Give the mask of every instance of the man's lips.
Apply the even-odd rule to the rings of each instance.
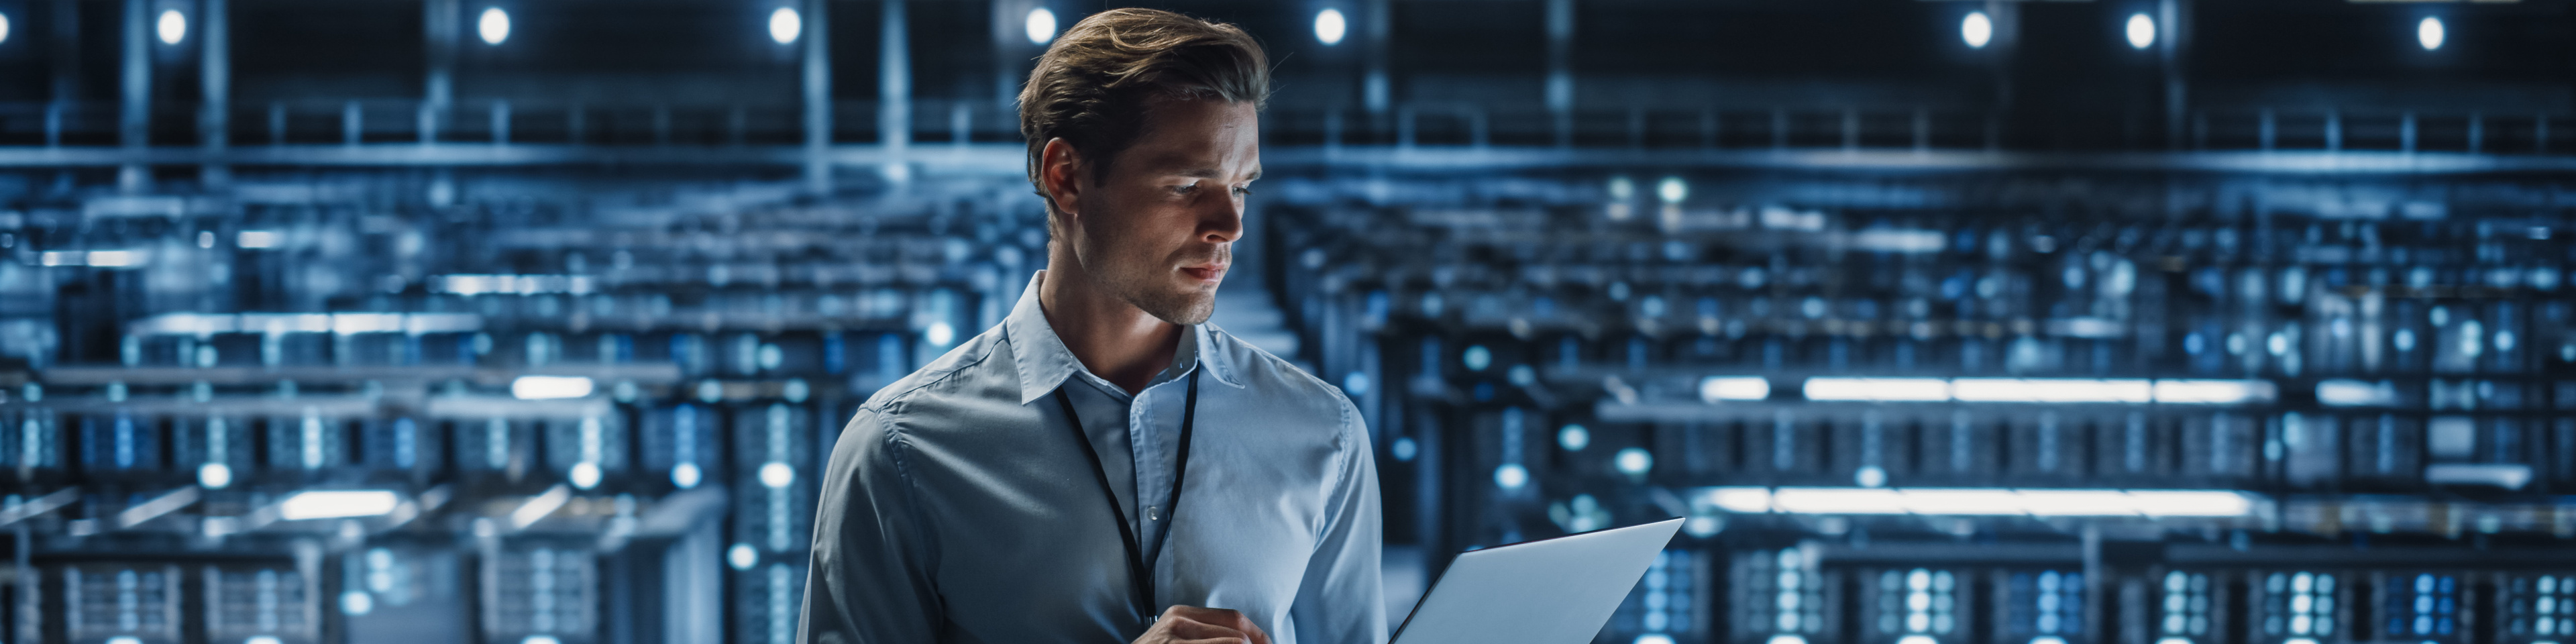
[[[1221,278],[1228,269],[1228,265],[1220,264],[1183,267],[1182,271],[1191,278],[1203,281],[1215,281]]]

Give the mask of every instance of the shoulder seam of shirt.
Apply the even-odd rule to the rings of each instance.
[[[1258,359],[1264,361],[1302,378],[1306,382],[1317,387],[1347,403],[1347,396],[1342,396],[1340,388],[1333,385],[1319,376],[1311,373],[1289,361],[1249,343],[1219,328],[1212,330],[1211,336],[1221,336],[1221,342],[1211,344],[1223,344],[1228,349],[1239,347]],[[1238,377],[1247,381],[1246,385],[1249,386],[1248,378],[1242,378],[1239,373],[1245,370],[1239,365],[1233,368],[1238,372]]]
[[[933,385],[943,383],[969,368],[979,365],[991,357],[993,350],[992,343],[1006,342],[1006,340],[995,340],[987,344],[978,355],[971,359],[952,366],[932,377],[925,378],[910,387],[886,397],[880,402],[876,396],[872,396],[864,406],[877,408],[888,413],[894,413],[893,408],[912,395]]]
[[[923,564],[925,577],[935,581],[938,577],[936,567],[941,560],[941,544],[932,532],[925,517],[918,511],[922,503],[908,457],[908,443],[902,439],[900,427],[890,410],[879,408],[877,413],[883,436],[881,440],[902,484],[906,503],[904,522],[912,528],[913,538],[925,548]],[[935,588],[928,599],[933,606],[933,615],[945,614],[944,599]]]
[[[923,544],[925,574],[932,579],[937,579],[936,567],[941,558],[940,543],[931,532],[928,520],[918,512],[921,502],[912,468],[907,457],[909,444],[903,439],[902,407],[906,406],[911,396],[933,385],[944,383],[970,368],[991,358],[993,347],[988,343],[978,355],[946,369],[934,377],[925,378],[914,385],[880,401],[873,397],[862,407],[875,409],[884,435],[882,440],[902,482],[907,503],[906,523],[913,527],[914,538]],[[936,606],[935,613],[944,614],[944,598],[934,590],[929,601]]]
[[[1336,390],[1332,394],[1341,413],[1341,421],[1334,439],[1338,461],[1333,472],[1334,484],[1329,488],[1337,499],[1345,486],[1354,484],[1346,474],[1357,464],[1356,450],[1366,448],[1366,440],[1360,440],[1362,433],[1355,404]],[[1329,518],[1317,527],[1316,537],[1320,538],[1331,530],[1334,518]]]

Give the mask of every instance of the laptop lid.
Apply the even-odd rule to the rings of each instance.
[[[1583,644],[1592,640],[1679,529],[1684,519],[1676,519],[1463,552],[1431,586],[1391,639],[1391,644]]]

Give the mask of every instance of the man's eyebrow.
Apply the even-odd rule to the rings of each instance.
[[[1220,177],[1222,173],[1219,169],[1202,167],[1172,172],[1173,176],[1208,179]],[[1256,169],[1244,180],[1248,182],[1261,178],[1263,170]]]

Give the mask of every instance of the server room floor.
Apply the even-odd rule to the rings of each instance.
[[[2566,190],[2554,180],[2505,177],[2414,181],[2110,172],[1872,173],[1596,169],[1516,173],[1287,171],[1268,179],[1216,322],[1340,386],[1367,415],[1386,499],[1389,609],[1399,616],[1457,550],[1678,516],[1689,523],[1599,637],[1604,642],[1774,644],[2541,644],[2576,635],[2576,511],[2561,498],[2576,482],[2576,336],[2569,317]],[[997,174],[854,181],[820,199],[777,177],[702,172],[347,172],[240,176],[231,188],[135,194],[29,181],[0,215],[0,522],[8,548],[0,630],[12,642],[290,644],[395,641],[547,643],[790,641],[798,616],[820,461],[859,401],[999,318],[1044,258],[1043,217],[1022,179]]]

